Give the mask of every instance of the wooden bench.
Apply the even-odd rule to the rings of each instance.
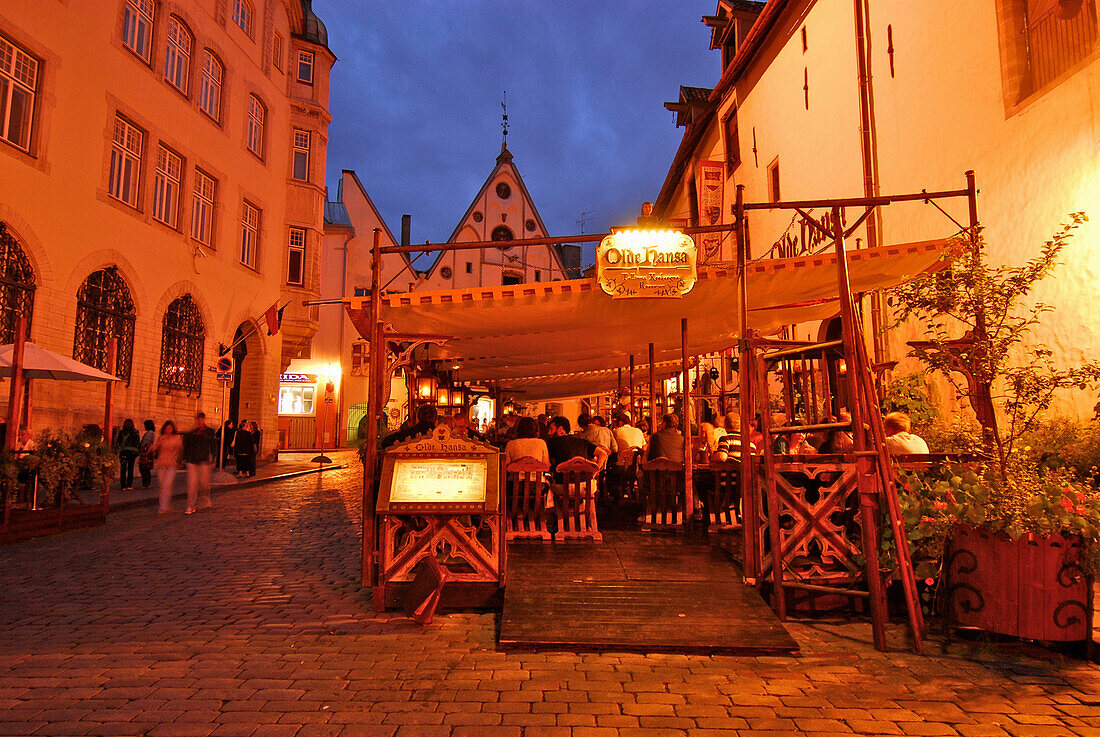
[[[505,540],[526,539],[552,539],[546,524],[546,490],[545,475],[549,470],[549,464],[530,457],[522,457],[505,466],[506,478],[506,506],[507,510]]]
[[[555,470],[562,478],[562,482],[553,484],[554,507],[557,511],[558,525],[557,537],[561,539],[589,539],[602,542],[602,534],[598,528],[595,498],[596,487],[595,478],[601,468],[600,464],[581,457],[576,457],[558,464]]]
[[[639,520],[643,529],[678,528],[684,524],[684,467],[682,463],[674,463],[663,457],[651,460],[641,464],[643,480],[641,492],[643,504],[643,513]]]

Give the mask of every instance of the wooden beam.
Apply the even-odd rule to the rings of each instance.
[[[15,449],[18,442],[18,436],[21,419],[23,384],[24,380],[23,369],[26,335],[26,318],[21,313],[16,319],[14,341],[12,355],[11,378],[9,389],[9,401],[5,440],[6,448],[10,451]]]
[[[384,592],[379,592],[374,561],[376,519],[374,505],[374,487],[378,450],[378,420],[380,412],[380,376],[383,372],[381,359],[384,352],[379,324],[380,308],[380,295],[378,289],[382,264],[381,255],[381,228],[373,228],[369,342],[370,346],[370,359],[368,365],[368,402],[367,415],[369,419],[366,435],[366,451],[364,455],[362,502],[362,536],[361,581],[363,587],[372,587],[372,605],[376,612],[384,605]]]
[[[684,495],[685,515],[685,528],[691,530],[694,511],[694,495],[692,474],[693,470],[693,462],[691,420],[691,384],[689,372],[688,341],[688,323],[687,318],[681,318],[682,396],[681,394],[683,421],[684,455],[684,477],[685,491]]]

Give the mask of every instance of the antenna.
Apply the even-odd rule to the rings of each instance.
[[[501,103],[502,111],[502,120],[501,124],[503,133],[502,142],[502,150],[507,147],[507,137],[509,130],[509,120],[507,112],[506,90],[504,90]]]
[[[590,218],[590,216],[594,214],[594,211],[583,211],[580,215],[580,217],[575,221],[578,226],[580,230],[580,234],[584,236],[586,224]]]

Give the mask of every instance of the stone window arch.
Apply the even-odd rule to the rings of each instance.
[[[117,337],[116,365],[114,374],[129,383],[133,356],[135,309],[131,293],[117,266],[110,266],[91,273],[83,282],[77,294],[77,310],[73,354],[74,359],[104,371],[108,369],[108,348],[110,338]]]
[[[201,394],[204,350],[205,344],[205,326],[200,312],[190,294],[185,294],[171,302],[165,312],[162,325],[162,343],[159,385],[162,389],[176,389],[197,395]]]
[[[15,237],[7,230],[6,223],[0,221],[0,343],[9,344],[14,342],[16,319],[19,315],[25,316],[27,324],[27,336],[29,336],[36,285],[34,272],[29,260]]]

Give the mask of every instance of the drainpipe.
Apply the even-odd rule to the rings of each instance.
[[[874,127],[874,108],[870,58],[870,42],[867,34],[869,10],[868,0],[853,0],[860,112],[860,141],[864,197],[873,197],[879,195],[877,143]],[[883,330],[885,326],[884,299],[880,289],[870,295],[873,352],[875,363],[887,361],[887,347]],[[881,212],[877,210],[866,222],[867,247],[871,248],[880,245]]]
[[[345,324],[348,318],[345,311],[340,317],[338,335],[338,352],[341,374],[336,405],[337,409],[334,424],[333,449],[340,447],[341,426],[346,414],[344,405],[345,399],[345,387],[347,378],[345,374],[343,360],[344,356],[343,352],[345,344]],[[345,236],[343,246],[341,289],[341,299],[347,299],[347,279],[350,242],[355,236],[355,228],[350,226]],[[322,441],[323,439],[324,428],[322,428]]]

